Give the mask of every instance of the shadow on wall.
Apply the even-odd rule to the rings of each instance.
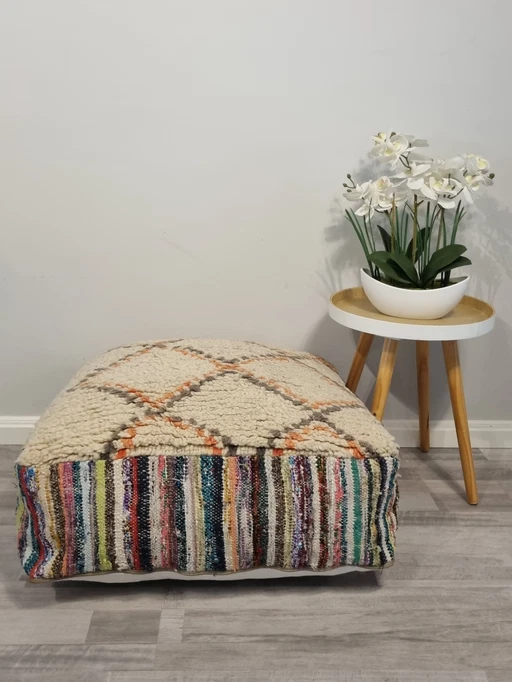
[[[472,294],[493,304],[502,285],[512,281],[512,214],[509,208],[499,204],[497,200],[488,195],[482,195],[462,227],[461,241],[468,247],[468,253],[473,263],[474,276],[470,290]]]
[[[509,208],[502,205],[493,197],[482,193],[461,228],[460,241],[466,245],[472,262],[470,293],[493,304],[497,301],[500,288],[505,287],[512,296],[512,214]],[[359,270],[365,263],[359,242],[344,214],[348,202],[336,196],[330,209],[331,221],[325,232],[325,239],[330,252],[324,263],[324,268],[317,273],[323,298],[327,300],[334,291],[359,284]],[[333,322],[326,314],[311,332],[307,340],[307,349],[326,358],[335,365],[345,380],[348,372],[359,334]],[[401,341],[391,393],[401,406],[392,410],[390,417],[406,417],[417,410],[415,352],[415,342]],[[432,418],[447,418],[451,410],[445,375],[441,344],[431,344],[431,394]],[[502,356],[512,348],[512,318],[504,319],[505,310],[500,310],[494,331],[486,345],[489,355],[485,359]],[[359,396],[368,403],[370,399],[378,369],[382,341],[375,339],[358,391]],[[378,177],[381,173],[374,162],[364,160],[353,174],[354,178]],[[498,364],[493,363],[491,373]],[[498,375],[491,378],[499,382]]]

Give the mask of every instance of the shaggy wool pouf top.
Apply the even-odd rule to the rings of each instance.
[[[55,400],[41,419],[18,461],[21,466],[81,460],[115,459],[127,456],[181,454],[254,454],[261,448],[298,454],[327,454],[342,457],[396,456],[399,450],[393,438],[346,387],[334,369],[324,360],[305,352],[287,351],[252,342],[204,339],[179,339],[137,344],[112,349],[85,366]]]

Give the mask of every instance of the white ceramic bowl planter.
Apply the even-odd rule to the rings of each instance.
[[[407,289],[388,285],[373,278],[361,268],[361,282],[366,295],[375,308],[382,313],[391,316],[412,319],[438,319],[443,317],[455,308],[465,294],[471,277],[467,276],[459,281],[446,287],[425,290],[417,289]]]

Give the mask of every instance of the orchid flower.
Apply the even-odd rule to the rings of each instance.
[[[397,186],[393,184],[389,177],[384,176],[375,181],[369,181],[360,185],[356,185],[352,188],[348,189],[344,196],[353,201],[361,200],[364,203],[355,211],[355,215],[372,217],[376,211],[381,212],[389,211],[393,205],[393,199]]]
[[[441,174],[452,174],[463,171],[465,166],[465,162],[464,157],[460,156],[456,156],[448,159],[440,159],[436,162],[435,166]]]
[[[424,147],[428,147],[429,145],[427,140],[423,139],[417,138],[413,135],[403,135],[408,141],[411,148]]]
[[[359,201],[365,196],[368,191],[371,181],[366,182],[361,184],[362,185],[357,184],[353,187],[348,188],[344,195],[348,200],[353,201]]]
[[[489,162],[483,157],[472,154],[465,155],[465,166],[468,174],[474,176],[480,175],[487,174],[489,170]]]
[[[428,178],[428,190],[434,195],[437,202],[442,208],[447,209],[455,208],[456,204],[454,198],[463,188],[460,182],[450,177],[444,177],[439,174],[435,173]],[[430,198],[429,195],[424,193],[424,194]]]
[[[476,174],[472,175],[468,173],[463,174],[462,189],[462,194],[469,204],[473,204],[473,199],[472,194],[478,191],[481,185],[488,186],[493,184],[493,175]]]
[[[401,179],[405,179],[408,188],[416,191],[421,189],[425,182],[425,175],[430,169],[430,164],[418,164],[411,162],[408,168],[405,168],[394,177]]]
[[[387,199],[384,193],[380,192],[376,183],[371,182],[369,186],[368,190],[362,198],[363,202],[361,206],[355,211],[355,215],[364,216],[368,215],[371,218],[374,214],[375,210],[389,210],[392,205]]]
[[[405,152],[413,149],[405,136],[389,133],[380,132],[375,136],[373,136],[374,146],[370,154],[389,163],[391,169],[395,169],[400,158]]]

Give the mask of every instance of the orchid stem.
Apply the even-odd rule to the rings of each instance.
[[[444,229],[445,220],[444,215],[444,209],[441,207],[439,207],[439,213],[440,217],[439,222],[438,235],[436,247],[436,251],[438,251],[440,247],[441,241],[441,237],[445,230]]]
[[[413,213],[414,221],[413,230],[412,253],[412,259],[413,265],[416,261],[417,244],[418,230],[418,205],[417,196],[415,193],[414,198],[414,204]]]
[[[427,202],[426,217],[425,229],[424,233],[423,244],[423,248],[420,267],[421,271],[423,271],[426,265],[428,252],[427,250],[429,234],[430,209],[430,202]]]
[[[397,227],[396,223],[397,219],[395,198],[393,195],[393,200],[391,214],[391,252],[394,253],[397,251],[396,246],[396,241]]]

